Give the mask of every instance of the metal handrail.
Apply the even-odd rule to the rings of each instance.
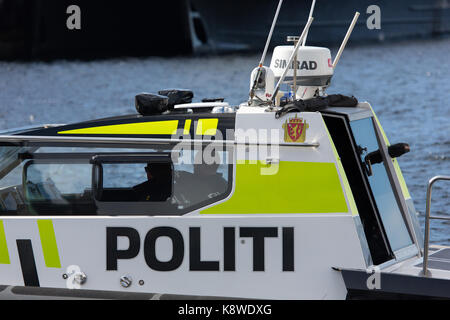
[[[431,198],[432,188],[433,184],[437,181],[442,180],[450,181],[450,176],[436,176],[429,180],[427,189],[426,208],[425,229],[424,246],[423,269],[423,275],[426,276],[430,275],[427,270],[428,266],[429,241],[430,235],[430,219],[441,220],[446,220],[450,221],[450,218],[446,217],[431,216],[430,212],[431,208]]]
[[[227,146],[240,145],[250,146],[255,145],[259,145],[291,147],[312,147],[316,148],[320,146],[320,142],[300,143],[270,142],[249,141],[231,140],[190,139],[172,138],[138,138],[116,137],[96,137],[74,136],[37,136],[15,135],[0,135],[0,142],[23,143],[36,143],[40,142],[55,143],[92,143],[115,144],[134,144],[138,145],[159,144],[167,144],[190,143],[208,145],[216,145],[220,146],[225,145]]]

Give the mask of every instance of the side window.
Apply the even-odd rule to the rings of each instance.
[[[231,166],[227,164],[228,152],[218,152],[212,164],[207,164],[203,158],[201,151],[189,153],[186,158],[192,161],[183,161],[189,163],[181,163],[173,165],[175,169],[174,178],[174,194],[173,199],[179,209],[197,208],[220,200],[226,197],[231,191],[231,179],[232,171]]]
[[[92,199],[91,180],[92,172],[92,166],[87,163],[70,163],[70,158],[62,162],[52,162],[52,160],[30,160],[25,163],[23,170],[23,184],[22,189],[24,201],[23,206],[18,208],[29,214],[68,214],[72,213],[79,214],[88,214],[95,211],[96,209]]]
[[[121,154],[117,154],[112,157],[108,156],[104,160],[102,156],[94,157],[94,161],[93,184],[95,199],[100,202],[166,202],[171,198],[173,191],[173,166],[169,154],[164,157],[152,156],[142,156],[138,158],[136,155],[129,157]]]
[[[172,150],[105,148],[90,146],[68,147],[46,147],[23,150],[15,147],[7,147],[4,158],[0,160],[0,215],[182,215],[226,198],[232,190],[232,165],[229,161],[231,151],[218,151],[213,162],[204,159],[202,152],[189,150],[176,159],[172,161]]]
[[[186,151],[182,158],[174,163],[170,160],[149,160],[136,163],[125,161],[119,157],[114,161],[100,162],[95,165],[93,180],[96,202],[100,212],[106,214],[147,214],[180,215],[224,199],[231,191],[231,178],[232,172],[231,165],[227,164],[228,152],[217,152],[214,160],[208,164],[203,158],[202,152]]]
[[[66,202],[71,198],[80,198],[86,195],[90,198],[91,186],[90,179],[92,170],[90,165],[84,164],[69,164],[45,163],[30,161],[25,164],[23,182],[23,189],[26,199],[30,201],[57,201]],[[69,182],[68,175],[72,175]]]

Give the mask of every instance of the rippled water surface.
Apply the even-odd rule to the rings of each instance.
[[[84,62],[78,61],[34,62],[30,63],[16,62],[0,62],[0,130],[9,128],[46,123],[67,123],[134,112],[134,94],[145,91],[154,92],[164,88],[177,87],[193,89],[197,101],[205,97],[224,97],[232,104],[238,104],[247,98],[250,72],[259,60],[259,55],[229,55],[223,56],[182,57],[178,58],[131,58]],[[328,92],[354,95],[361,101],[369,101],[377,113],[391,143],[408,142],[413,150],[399,160],[409,189],[413,197],[416,208],[420,213],[422,226],[425,207],[426,186],[428,179],[437,174],[450,174],[450,39],[413,41],[348,48],[343,54]],[[450,216],[449,184],[441,183],[434,188],[432,213]],[[433,242],[450,245],[450,223],[437,221],[432,223]]]

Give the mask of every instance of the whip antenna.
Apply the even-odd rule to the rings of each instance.
[[[255,88],[256,90],[257,83],[261,74],[262,67],[264,63],[267,51],[269,46],[278,17],[283,1],[284,0],[280,0],[275,14],[267,40],[265,46],[260,62],[258,66],[258,70],[252,86],[251,90],[249,94],[250,98],[249,103],[250,106],[252,100],[254,96]]]
[[[313,15],[314,10],[315,6],[316,0],[313,0],[312,3],[309,15],[308,19],[309,17],[310,19]],[[308,32],[307,32],[304,39],[302,43],[302,46],[305,46],[306,40],[307,40]]]
[[[360,14],[359,12],[356,12],[353,19],[345,36],[343,41],[335,58],[333,64],[333,69],[335,69],[338,62],[344,49],[356,23]]]
[[[285,69],[284,69],[283,73],[278,82],[275,88],[274,93],[272,97],[272,102],[274,103],[282,82],[283,82],[286,75],[292,63],[294,58],[297,54],[297,52],[305,36],[308,31],[311,24],[314,19],[313,17],[310,17],[302,32],[302,33],[290,57]]]

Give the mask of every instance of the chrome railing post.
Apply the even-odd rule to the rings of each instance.
[[[424,246],[423,269],[423,276],[428,276],[428,258],[429,250],[430,228],[430,220],[433,219],[446,220],[450,220],[450,218],[442,217],[435,217],[431,216],[431,203],[432,187],[435,182],[441,180],[450,180],[450,176],[436,176],[429,180],[427,189],[426,204],[425,230],[424,241]]]
[[[436,177],[435,177],[428,181],[426,200],[426,206],[425,225],[424,246],[423,267],[423,275],[427,277],[428,257],[429,250],[430,218],[431,196],[432,186],[435,181]]]

